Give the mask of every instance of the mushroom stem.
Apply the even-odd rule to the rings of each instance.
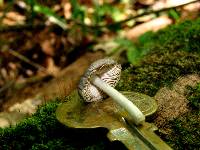
[[[96,76],[94,76],[91,81],[93,85],[94,85],[100,89],[104,92],[111,97],[112,97],[113,100],[127,111],[132,118],[134,123],[137,125],[141,124],[145,121],[145,117],[143,113],[129,100],[123,95],[115,89],[105,82],[98,77]]]

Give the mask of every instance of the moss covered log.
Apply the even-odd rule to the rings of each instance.
[[[170,85],[176,79],[181,76],[193,73],[199,74],[200,68],[200,57],[199,59],[200,51],[200,18],[195,21],[186,21],[180,24],[171,26],[167,28],[156,33],[150,32],[146,33],[140,37],[139,42],[137,45],[137,50],[141,51],[141,55],[144,55],[139,66],[135,66],[129,67],[123,71],[121,80],[117,88],[120,90],[126,90],[142,92],[151,96],[154,96],[158,89],[166,85]]]
[[[142,36],[138,45],[138,49],[145,52],[143,58],[139,66],[130,66],[124,69],[121,80],[116,89],[122,90],[135,91],[147,94],[147,95],[154,96],[159,89],[164,86],[170,86],[178,77],[193,73],[200,75],[200,19],[193,21],[186,21],[180,24],[171,26],[163,30],[156,33],[148,33]],[[123,149],[124,147],[118,143],[111,143],[107,140],[105,131],[100,131],[96,137],[98,130],[94,133],[86,131],[76,131],[65,127],[56,120],[55,111],[59,104],[59,100],[51,102],[42,107],[31,117],[24,120],[15,127],[0,129],[0,149],[78,149],[114,149]],[[185,148],[193,150],[199,148],[199,139],[200,129],[198,117],[199,115],[199,84],[197,87],[188,89],[187,98],[188,99],[191,111],[170,122],[167,124],[171,130],[170,134],[164,134],[160,133],[160,136],[175,149],[185,149]]]

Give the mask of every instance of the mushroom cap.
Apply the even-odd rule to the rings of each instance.
[[[112,59],[108,58],[104,58],[96,61],[91,64],[81,79],[79,84],[78,87],[79,94],[81,95],[86,102],[90,102],[103,100],[107,95],[102,92],[104,91],[102,91],[91,83],[90,79],[95,76],[97,76],[102,80],[108,84],[112,87],[115,87],[118,82],[120,78],[121,70],[121,65]]]

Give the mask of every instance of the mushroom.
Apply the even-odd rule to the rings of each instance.
[[[87,70],[81,79],[78,88],[79,93],[83,98],[86,102],[100,101],[104,99],[107,95],[111,97],[115,102],[127,111],[133,120],[133,122],[137,125],[141,124],[145,121],[145,117],[143,113],[129,100],[123,95],[115,89],[112,87],[115,87],[120,78],[121,70],[121,65],[117,63],[117,62],[113,60],[108,58],[104,58],[96,61],[93,63],[91,65]]]

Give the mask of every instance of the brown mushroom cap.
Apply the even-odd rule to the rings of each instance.
[[[119,64],[115,61],[109,58],[105,58],[96,61],[90,65],[90,66],[85,73],[81,79],[79,84],[78,87],[79,94],[81,95],[86,102],[90,102],[102,100],[106,97],[106,94],[105,94],[99,89],[91,83],[90,79],[95,76],[97,76],[102,80],[108,84],[112,87],[115,87],[120,78],[121,70],[121,65]]]

